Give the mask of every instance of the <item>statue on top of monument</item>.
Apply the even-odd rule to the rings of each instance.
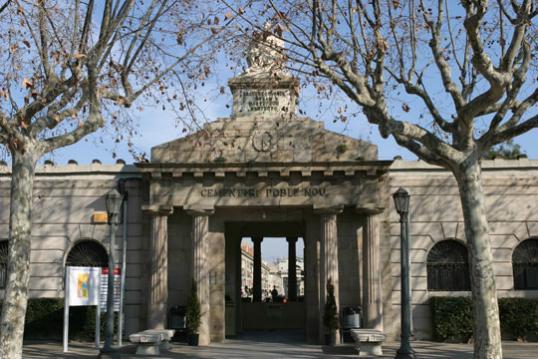
[[[244,74],[251,75],[271,74],[274,75],[285,75],[284,66],[287,57],[284,54],[284,41],[280,38],[274,36],[271,30],[273,26],[270,22],[266,22],[262,32],[255,32],[252,37],[251,41],[246,51],[246,59],[249,66]]]

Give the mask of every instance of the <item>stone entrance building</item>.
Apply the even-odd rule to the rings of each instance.
[[[419,339],[430,336],[429,297],[437,295],[469,295],[465,274],[467,259],[462,214],[455,181],[447,171],[419,162],[377,160],[377,146],[325,130],[322,123],[294,114],[299,85],[294,78],[258,59],[250,58],[247,72],[229,81],[234,100],[232,116],[209,123],[195,134],[152,148],[151,161],[135,165],[46,165],[38,170],[32,244],[30,297],[63,297],[63,276],[68,256],[82,248],[91,256],[93,247],[108,248],[108,227],[95,220],[95,212],[105,210],[104,198],[108,190],[119,185],[128,194],[126,214],[117,234],[127,238],[127,273],[125,307],[127,332],[169,326],[170,307],[186,304],[192,280],[196,281],[202,308],[201,344],[223,341],[226,335],[246,330],[295,327],[304,329],[307,342],[320,342],[327,280],[335,285],[338,307],[362,306],[363,326],[384,330],[392,338],[397,338],[399,327],[399,220],[392,206],[391,194],[401,185],[411,191],[411,274],[414,332]],[[511,161],[484,161],[484,174],[499,296],[537,296],[538,276],[524,265],[537,262],[538,230],[538,161],[522,159]],[[288,239],[292,267],[297,237],[304,240],[305,300],[283,304],[241,302],[241,240],[247,236],[254,240],[254,299],[260,299],[260,243],[264,237],[284,237]],[[7,240],[10,169],[3,166],[1,174],[1,236]],[[292,274],[289,285],[294,286]],[[118,240],[118,254],[122,249]]]
[[[149,200],[142,210],[152,218],[150,277],[150,294],[148,298],[148,326],[166,326],[167,303],[181,301],[182,289],[188,288],[192,277],[198,285],[203,314],[200,338],[202,343],[224,340],[225,296],[235,303],[240,303],[241,282],[238,257],[241,239],[248,236],[254,241],[254,302],[261,301],[261,261],[260,244],[264,237],[286,237],[290,243],[291,265],[295,269],[295,241],[302,236],[305,247],[305,301],[273,308],[277,317],[288,318],[285,328],[302,320],[308,341],[315,342],[319,340],[326,284],[329,278],[335,286],[341,305],[363,305],[366,324],[381,327],[380,246],[379,215],[388,204],[388,183],[386,175],[391,161],[377,161],[377,148],[373,145],[325,130],[321,123],[294,115],[298,86],[295,79],[280,72],[272,73],[267,68],[251,69],[229,81],[234,100],[232,117],[215,120],[195,134],[153,148],[150,162],[137,165],[149,185]],[[261,323],[271,322],[271,314],[266,314],[265,304],[251,303],[235,308],[237,328],[266,328]],[[341,276],[338,269],[347,267],[351,269]],[[360,265],[365,275],[360,278]],[[190,264],[179,267],[180,262]]]

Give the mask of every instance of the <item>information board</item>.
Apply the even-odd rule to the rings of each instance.
[[[102,268],[100,282],[100,296],[99,303],[101,311],[106,312],[107,310],[108,281],[108,268]],[[118,266],[114,271],[114,312],[119,312],[120,308],[121,270]]]
[[[68,306],[88,306],[97,305],[99,300],[99,295],[101,275],[101,267],[75,267],[67,266],[67,275],[69,290],[67,291],[68,295]]]
[[[98,349],[100,341],[100,313],[99,306],[101,285],[100,287],[102,267],[87,267],[67,266],[65,274],[64,308],[63,343],[63,351],[68,353],[69,325],[69,310],[70,306],[97,306],[95,326],[95,345]]]

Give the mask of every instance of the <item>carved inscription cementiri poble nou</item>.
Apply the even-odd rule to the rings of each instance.
[[[258,198],[263,197],[267,198],[290,197],[306,197],[310,198],[315,197],[323,197],[327,196],[327,190],[325,187],[315,186],[308,186],[304,187],[271,187],[260,189],[249,187],[233,187],[211,188],[205,188],[201,190],[200,195],[206,198],[214,197],[221,198],[225,197],[232,198]]]

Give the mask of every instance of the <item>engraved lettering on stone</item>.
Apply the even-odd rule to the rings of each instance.
[[[275,112],[282,111],[285,107],[289,106],[289,98],[290,96],[289,91],[283,90],[249,89],[242,89],[238,94],[242,105],[240,112]]]
[[[250,187],[242,187],[205,188],[200,191],[201,197],[211,198],[212,197],[235,198],[258,198],[262,197],[269,198],[300,197],[305,197],[309,198],[318,197],[325,197],[328,195],[326,187],[316,186],[298,187],[291,186],[287,187],[271,187],[261,190]]]

